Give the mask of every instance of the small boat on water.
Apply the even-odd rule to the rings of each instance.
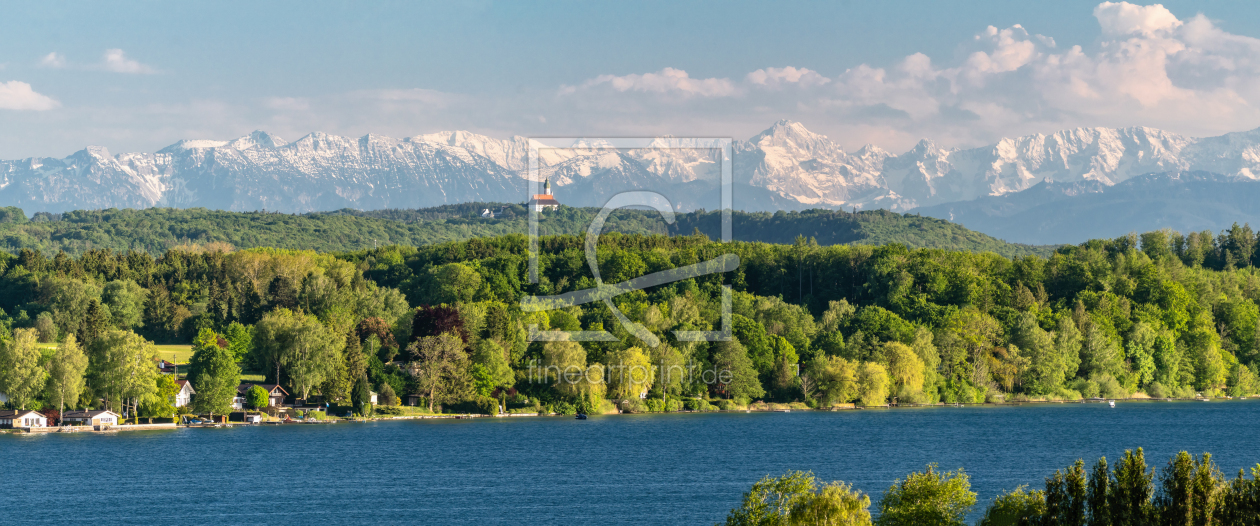
[[[1115,401],[1113,400],[1109,400],[1108,402],[1110,407],[1113,408],[1115,407]]]
[[[575,419],[580,420],[584,420],[589,419],[587,415],[582,413],[578,413],[575,418]]]

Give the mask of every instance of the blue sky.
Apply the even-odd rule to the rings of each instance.
[[[870,142],[900,152],[925,137],[945,146],[974,146],[1010,136],[1081,126],[1152,126],[1197,136],[1260,127],[1260,7],[1253,2],[1164,2],[1162,6],[1089,2],[848,2],[247,2],[5,3],[0,12],[0,158],[67,155],[91,143],[115,152],[156,150],[184,138],[230,139],[261,128],[291,140],[310,132],[404,136],[458,128],[493,135],[697,135],[747,138],[781,118],[797,120],[852,150]]]

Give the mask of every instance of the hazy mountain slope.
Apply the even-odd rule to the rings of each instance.
[[[1228,228],[1234,223],[1260,225],[1260,181],[1199,171],[1152,174],[1132,178],[1110,187],[1098,181],[1068,183],[1041,183],[1025,191],[1001,196],[987,196],[972,201],[951,203],[915,209],[920,214],[949,220],[998,238],[1034,244],[1077,243],[1096,238],[1113,238],[1131,232],[1140,232],[1169,228],[1182,232],[1210,230],[1215,233]]]

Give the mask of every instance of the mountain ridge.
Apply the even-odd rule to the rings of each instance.
[[[261,130],[231,140],[183,139],[153,153],[111,153],[106,148],[92,145],[63,158],[30,158],[0,162],[0,205],[53,212],[81,209],[177,207],[304,212],[342,209],[417,208],[463,202],[524,202],[527,193],[529,139],[521,136],[499,139],[464,131],[445,131],[400,138],[369,134],[356,138],[313,132],[291,142]],[[926,138],[899,155],[870,144],[850,152],[798,122],[781,120],[748,140],[732,142],[735,207],[746,210],[826,208],[907,210],[1024,191],[1044,181],[1061,182],[1095,181],[1110,186],[1143,174],[1176,171],[1207,171],[1250,179],[1260,178],[1260,129],[1198,139],[1148,127],[1074,129],[1009,138],[978,148],[942,148]],[[590,144],[554,144],[539,151],[539,177],[551,178],[560,201],[577,206],[601,206],[613,192],[637,189],[662,190],[682,210],[718,207],[720,153],[693,139],[662,137],[653,141],[671,148],[609,151]]]
[[[1226,175],[1203,171],[1173,171],[1137,176],[1110,186],[1098,181],[1078,181],[1066,183],[1042,182],[1024,191],[1000,196],[986,196],[971,201],[950,203],[915,209],[923,215],[947,220],[998,238],[1033,244],[1075,244],[1091,239],[1115,238],[1133,232],[1144,232],[1166,228],[1183,233],[1208,231],[1213,235],[1235,224],[1260,223],[1260,181],[1237,175]]]

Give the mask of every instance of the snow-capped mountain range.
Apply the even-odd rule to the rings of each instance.
[[[113,153],[94,145],[62,159],[36,158],[0,162],[0,206],[18,206],[30,212],[156,206],[296,212],[341,209],[415,208],[469,201],[523,202],[527,199],[528,138],[497,139],[458,130],[398,139],[375,135],[353,138],[314,132],[291,143],[260,130],[232,141],[184,140],[154,153]],[[797,122],[781,121],[751,139],[734,143],[735,206],[745,210],[824,208],[888,208],[897,211],[1025,190],[1043,181],[1064,182],[1091,181],[1112,185],[1147,173],[1198,170],[1253,179],[1260,177],[1260,129],[1198,139],[1151,128],[1084,128],[1006,139],[981,148],[943,149],[926,140],[898,156],[872,145],[850,152]],[[540,177],[550,178],[560,202],[577,206],[601,206],[612,193],[633,189],[653,189],[668,195],[680,209],[718,208],[719,154],[716,150],[676,148],[688,139],[660,138],[669,149],[608,150],[597,144],[556,144],[539,152]]]

